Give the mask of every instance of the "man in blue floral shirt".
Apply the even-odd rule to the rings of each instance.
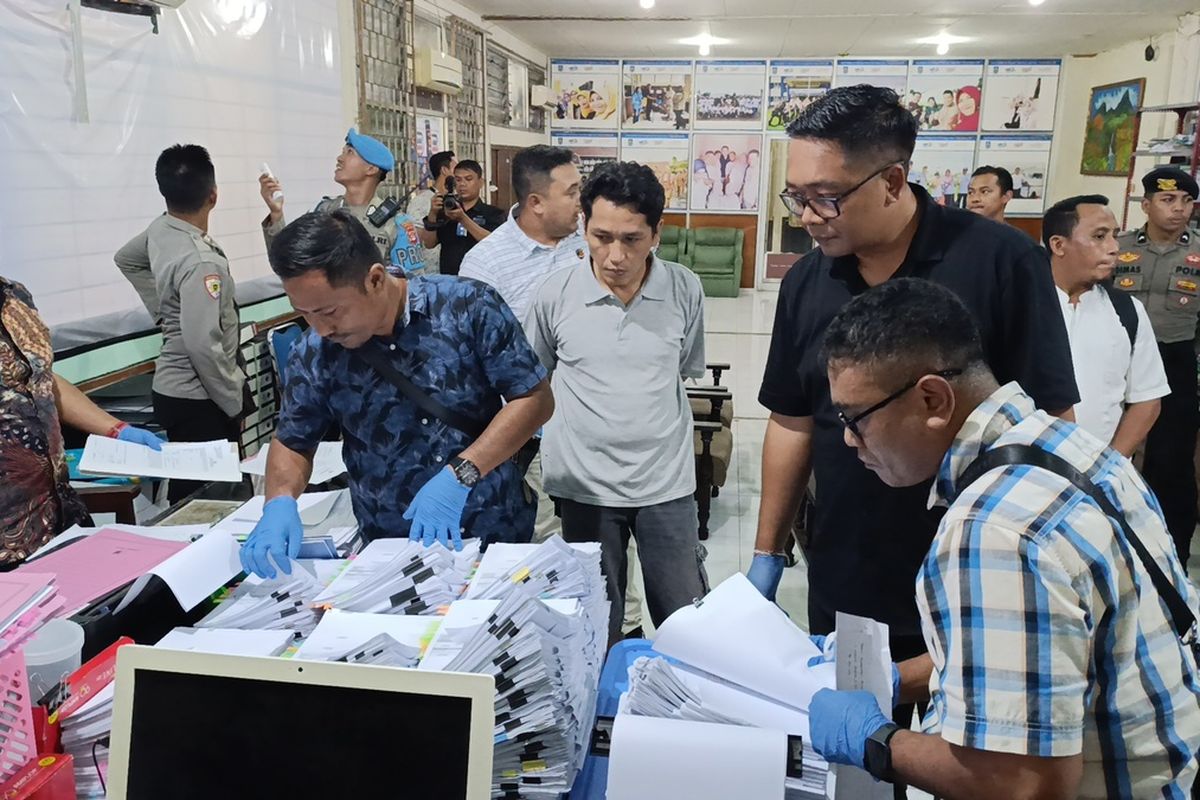
[[[341,427],[355,515],[367,539],[402,536],[460,546],[463,534],[491,541],[529,541],[537,508],[522,490],[523,477],[512,457],[553,413],[553,400],[544,370],[511,312],[492,287],[447,276],[401,278],[388,274],[368,233],[350,213],[340,210],[327,214],[309,213],[290,224],[275,238],[268,256],[292,303],[311,326],[290,357],[281,412],[268,460],[265,514],[241,550],[244,568],[270,579],[298,553],[302,530],[295,499],[308,485],[314,451],[331,424]],[[408,397],[381,369],[397,372],[420,391],[459,416],[477,421],[483,432],[476,437],[445,423]]]

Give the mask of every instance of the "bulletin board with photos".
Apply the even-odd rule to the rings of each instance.
[[[1057,59],[964,59],[833,58],[757,60],[564,60],[551,62],[552,88],[560,103],[552,116],[552,140],[579,152],[586,175],[600,161],[622,159],[650,165],[663,184],[669,209],[688,213],[757,215],[760,241],[760,280],[778,280],[811,245],[813,240],[777,198],[786,186],[786,128],[804,108],[832,87],[866,83],[893,89],[919,123],[919,137],[908,179],[924,187],[938,203],[963,207],[970,173],[982,165],[1004,166],[1014,175],[1015,197],[1008,210],[1012,216],[1038,216],[1044,208],[1061,62]]]

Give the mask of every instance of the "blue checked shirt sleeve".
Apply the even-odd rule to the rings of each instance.
[[[1048,757],[1076,755],[1082,751],[1092,624],[1081,590],[1087,576],[1072,575],[1047,539],[968,516],[947,522],[938,537],[937,551],[925,564],[923,588],[935,631],[932,644],[936,671],[933,686],[933,714],[940,719],[940,734],[947,742],[975,749]]]
[[[473,308],[477,353],[492,387],[507,400],[529,393],[547,376],[547,371],[540,363],[515,316],[494,288],[484,284],[477,284],[478,294]]]

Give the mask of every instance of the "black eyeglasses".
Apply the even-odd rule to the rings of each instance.
[[[882,409],[916,386],[922,378],[929,374],[948,379],[958,376],[963,373],[963,369],[948,369],[923,375],[913,380],[898,390],[889,395],[881,401],[852,417],[847,417],[843,411],[838,411],[837,416],[844,426],[859,440],[863,440],[864,438],[858,427],[859,423],[868,416]]]
[[[852,194],[891,167],[905,162],[890,162],[868,176],[852,188],[835,196],[819,196],[810,198],[800,193],[785,191],[781,192],[779,196],[784,205],[790,213],[796,216],[801,216],[806,206],[810,209],[819,217],[825,220],[833,220],[841,215],[841,203]]]

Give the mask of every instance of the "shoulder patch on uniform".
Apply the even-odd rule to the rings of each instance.
[[[206,291],[212,299],[219,299],[221,292],[221,277],[217,274],[208,274],[203,278],[204,287]]]
[[[1123,263],[1132,263],[1140,260],[1141,256],[1136,253],[1127,251],[1119,254],[1118,260]]]

